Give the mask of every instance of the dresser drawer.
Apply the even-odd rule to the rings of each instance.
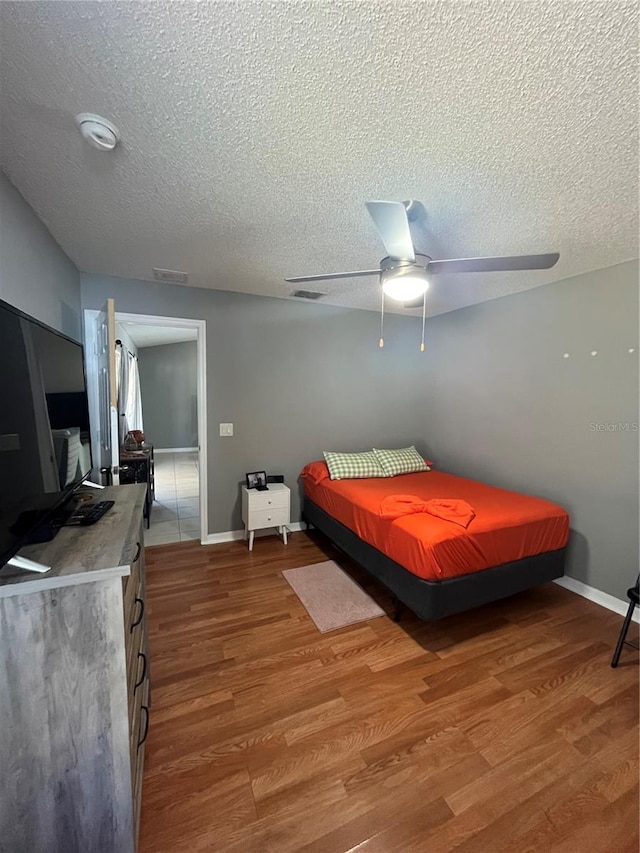
[[[132,607],[128,614],[125,614],[125,644],[127,659],[137,652],[140,645],[140,641],[139,637],[144,628],[143,622],[145,615],[144,586],[140,581]]]
[[[277,508],[288,508],[290,493],[288,489],[281,491],[272,490],[261,492],[252,492],[249,498],[249,507],[252,514],[258,510],[267,510]]]
[[[144,570],[144,562],[143,535],[141,530],[137,543],[130,567],[130,575],[123,577],[123,589],[124,615],[125,625],[129,627],[136,609],[135,602],[136,595],[138,595]]]
[[[148,678],[141,687],[141,697],[137,709],[136,725],[131,727],[136,730],[135,742],[131,742],[132,770],[132,786],[134,798],[134,828],[136,839],[138,838],[140,810],[142,794],[144,763],[145,742],[150,720],[149,716],[150,692]]]
[[[289,506],[270,509],[254,511],[252,508],[249,514],[248,525],[249,529],[259,529],[271,527],[276,527],[289,524],[290,520],[289,515]]]
[[[144,641],[144,632],[140,631],[138,638],[140,644],[127,669],[127,684],[129,711],[130,721],[133,722],[133,714],[138,695],[144,683],[148,681],[149,667],[149,656],[148,649]]]
[[[135,693],[132,712],[130,715],[130,732],[129,737],[132,781],[135,781],[136,769],[138,762],[138,752],[143,749],[143,745],[147,735],[149,722],[149,700],[150,694],[148,678],[145,678],[140,687]]]

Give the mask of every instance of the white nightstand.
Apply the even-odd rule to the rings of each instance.
[[[260,491],[253,489],[242,488],[242,520],[245,526],[246,536],[248,535],[248,548],[252,552],[254,539],[254,530],[275,527],[282,536],[284,544],[287,544],[287,526],[290,522],[290,489],[282,483],[274,483],[269,485],[268,490]]]

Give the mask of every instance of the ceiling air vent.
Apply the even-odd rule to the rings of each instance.
[[[294,297],[303,299],[316,300],[327,295],[326,293],[306,290],[297,290],[292,293],[293,298]]]
[[[188,274],[184,272],[163,269],[153,268],[153,274],[155,280],[164,282],[186,284],[188,281]]]

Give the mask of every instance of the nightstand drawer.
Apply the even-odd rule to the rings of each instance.
[[[253,506],[250,511],[248,522],[248,528],[253,530],[271,527],[275,527],[289,524],[290,520],[289,515],[289,508],[286,506],[254,511]]]
[[[252,514],[258,510],[268,510],[276,508],[288,508],[290,493],[288,489],[282,491],[271,490],[260,492],[252,492],[249,497],[249,507]]]

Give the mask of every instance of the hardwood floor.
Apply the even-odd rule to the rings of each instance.
[[[284,569],[335,558],[390,612],[391,604],[385,592],[331,548],[321,536],[296,533],[286,547],[276,538],[259,538],[251,555],[242,541],[207,548],[191,542],[147,548],[148,598],[153,699],[144,780],[140,853],[214,853],[348,853],[527,853],[638,853],[638,654],[626,647],[618,670],[608,667],[622,618],[553,584],[437,623],[422,623],[406,610],[399,625],[384,617],[321,636],[279,572]]]

